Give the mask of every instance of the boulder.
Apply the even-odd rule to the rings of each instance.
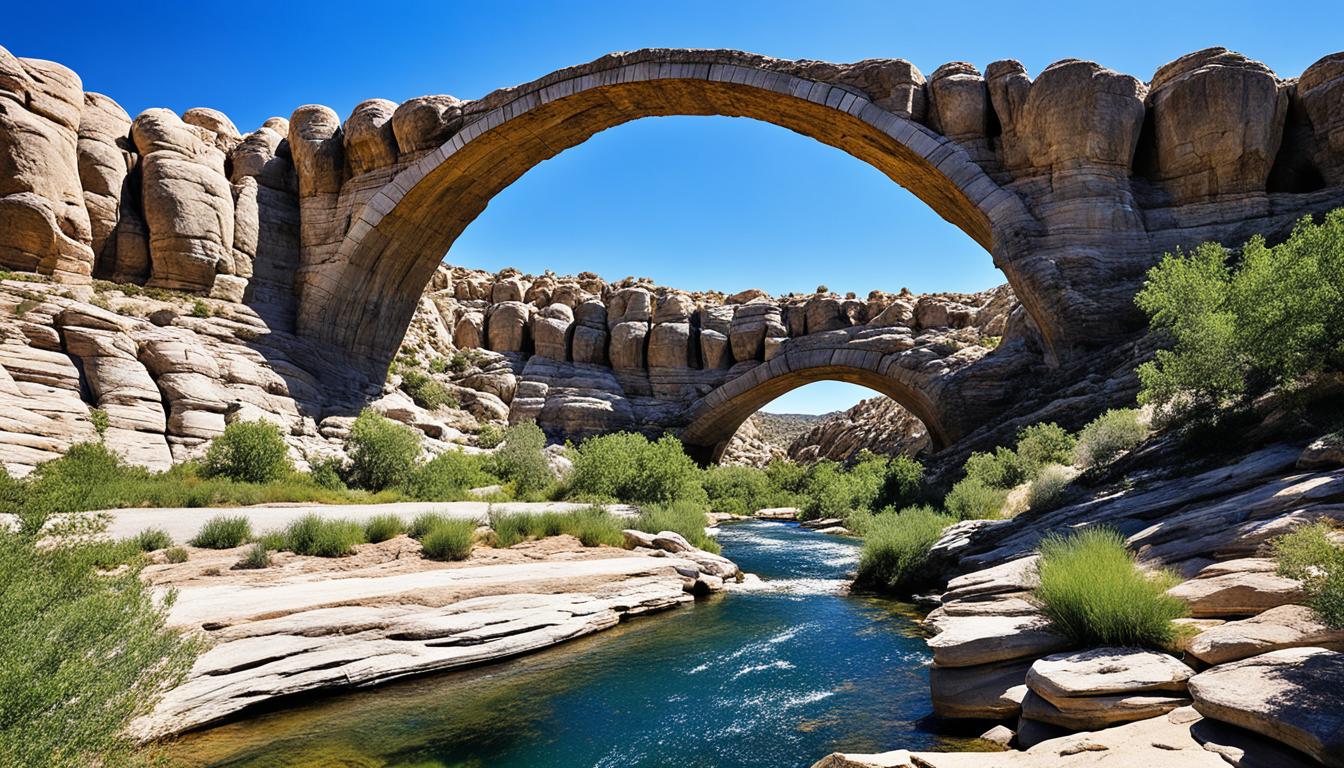
[[[571,357],[574,362],[598,365],[606,365],[608,358],[607,353],[608,339],[606,307],[600,301],[589,299],[578,304],[574,311],[575,323],[572,342]]]
[[[1140,649],[1106,647],[1053,655],[1034,661],[1024,679],[1031,690],[1057,706],[1064,706],[1060,700],[1081,697],[1159,691],[1183,692],[1193,671],[1186,665],[1168,654]]]
[[[1093,62],[1066,59],[1048,66],[1031,84],[1016,133],[1025,143],[1026,156],[1032,166],[1052,171],[1067,171],[1083,166],[1102,166],[1128,176],[1145,115],[1145,86],[1134,77],[1112,71]]]
[[[1344,653],[1318,648],[1291,648],[1216,666],[1191,678],[1189,688],[1196,710],[1205,717],[1245,728],[1304,752],[1331,768],[1344,768],[1344,707],[1339,707],[1340,691],[1344,689]]]
[[[396,108],[391,119],[392,127],[397,146],[401,154],[408,154],[437,148],[450,139],[461,128],[463,121],[461,100],[449,95],[430,95],[409,99]]]
[[[99,93],[85,92],[78,135],[78,159],[79,177],[90,222],[91,244],[97,266],[105,273],[112,274],[116,271],[116,231],[126,179],[136,160],[130,135],[131,119],[115,101]]]
[[[1225,567],[1217,564],[1205,569],[1195,578],[1170,588],[1167,593],[1186,601],[1193,617],[1224,617],[1251,616],[1276,607],[1300,602],[1306,596],[1299,581],[1259,569],[1259,563],[1248,561],[1247,569],[1229,571],[1219,570]]]
[[[1275,650],[1299,647],[1318,647],[1344,651],[1344,629],[1335,629],[1327,626],[1313,609],[1299,605],[1285,605],[1270,609],[1250,618],[1225,623],[1204,630],[1187,642],[1188,652],[1206,664],[1215,665],[1246,658]]]
[[[687,322],[662,322],[653,326],[649,334],[648,355],[648,363],[651,368],[671,368],[684,369],[692,366],[693,338],[692,326]]]
[[[615,326],[624,322],[640,322],[647,323],[652,319],[653,297],[652,293],[646,288],[638,286],[633,286],[618,290],[611,295],[608,304],[608,323],[610,328],[614,330]]]
[[[398,154],[397,142],[393,131],[392,116],[397,107],[394,103],[385,99],[369,99],[358,104],[343,124],[343,137],[346,157],[349,162],[352,175],[357,176],[369,171],[389,166],[396,162]]]
[[[989,101],[988,91],[984,79],[974,65],[966,62],[951,62],[940,67],[929,77],[928,85],[930,127],[952,140],[962,142],[986,138],[988,125]]]
[[[288,141],[299,184],[300,198],[311,198],[321,195],[337,195],[344,179],[345,153],[339,117],[332,109],[321,105],[304,105],[295,110],[289,121]]]
[[[182,115],[182,122],[203,129],[211,134],[211,142],[220,150],[226,153],[230,152],[241,140],[241,134],[233,122],[223,113],[214,109],[201,107],[187,109]]]
[[[531,329],[535,354],[544,356],[560,361],[568,360],[568,351],[573,333],[574,313],[568,306],[561,304],[551,304],[532,316]]]
[[[1038,556],[1031,555],[1007,562],[1000,565],[961,575],[949,580],[941,599],[945,603],[1008,593],[1017,593],[1030,591],[1039,585]]]
[[[941,632],[927,641],[934,654],[934,664],[943,667],[965,667],[1015,659],[1039,657],[1060,650],[1068,644],[1066,640],[1050,631],[1047,620],[1039,616],[1012,617],[986,616],[948,617],[937,625]]]
[[[1147,97],[1153,128],[1157,177],[1177,205],[1220,195],[1263,192],[1281,143],[1288,99],[1286,90],[1268,66],[1217,46],[1188,54],[1156,70]]]
[[[735,360],[739,362],[764,359],[766,337],[786,336],[787,332],[783,326],[779,307],[772,302],[762,301],[754,301],[737,307],[730,326],[728,336]]]
[[[1166,693],[1102,695],[1059,699],[1057,703],[1047,700],[1030,690],[1022,702],[1022,717],[1076,731],[1097,730],[1119,724],[1161,716],[1190,703],[1190,699],[1182,694]]]
[[[142,203],[149,236],[150,284],[157,287],[204,292],[212,288],[220,260],[231,260],[235,221],[232,189],[224,173],[224,154],[208,139],[206,130],[183,123],[174,113],[165,109],[150,109],[138,116],[132,126],[132,136],[142,159]]]
[[[609,348],[609,356],[612,367],[618,369],[642,369],[646,367],[646,351],[649,326],[646,321],[629,321],[618,323],[612,327]]]
[[[1297,97],[1309,117],[1316,144],[1315,160],[1326,182],[1333,185],[1344,183],[1344,52],[1329,54],[1304,70],[1297,83]]]
[[[0,46],[0,268],[40,272],[63,281],[86,282],[93,269],[90,222],[80,181],[77,145],[84,101],[81,79],[72,71],[52,62],[16,58]]]
[[[666,294],[659,298],[653,317],[653,323],[689,323],[696,309],[695,302],[688,294],[676,292]]]
[[[1020,132],[1023,123],[1025,107],[1031,88],[1031,81],[1024,66],[1016,60],[999,60],[988,65],[985,74],[986,84],[992,106],[1001,128],[1000,145],[1005,167],[1014,172],[1021,171],[1030,165],[1026,150],[1026,143]]]
[[[934,667],[929,670],[929,685],[934,714],[947,718],[1013,720],[1020,714],[1022,701],[1027,691],[1024,681],[1027,671],[1031,664],[1031,660],[1015,660],[999,663],[966,667]]]
[[[530,306],[516,301],[510,301],[493,305],[490,309],[487,321],[488,347],[491,351],[509,353],[523,353],[528,340],[528,328],[530,317]]]
[[[844,328],[849,326],[849,319],[844,313],[841,300],[836,297],[827,295],[813,297],[807,301],[804,309],[806,333],[811,334]]]
[[[485,317],[480,311],[466,311],[459,319],[453,328],[453,337],[454,345],[460,349],[479,349],[485,347]]]

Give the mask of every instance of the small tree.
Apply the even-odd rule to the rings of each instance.
[[[350,463],[348,471],[350,482],[355,486],[377,491],[404,484],[420,459],[422,451],[419,435],[411,428],[397,423],[370,409],[364,409],[353,424],[347,446]]]
[[[502,445],[493,456],[492,469],[500,478],[513,483],[515,492],[522,497],[544,490],[554,479],[544,452],[545,436],[541,429],[533,422],[525,422],[510,427],[507,431]]]
[[[222,434],[211,443],[205,458],[204,468],[206,476],[223,476],[241,482],[265,483],[280,479],[292,470],[288,455],[288,449],[277,425],[264,421],[236,422],[227,426]]]

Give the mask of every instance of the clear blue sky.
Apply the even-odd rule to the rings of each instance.
[[[1159,65],[1202,47],[1222,44],[1270,64],[1282,77],[1294,76],[1323,55],[1344,48],[1344,2],[980,3],[810,2],[546,3],[372,2],[351,3],[15,3],[7,11],[0,43],[16,55],[52,59],[76,69],[88,89],[107,93],[134,115],[147,107],[212,107],[224,111],[245,132],[304,103],[325,103],[343,116],[363,98],[404,99],[433,92],[473,98],[612,51],[654,46],[735,48],[782,57],[851,61],[874,56],[911,59],[927,75],[946,61],[967,60],[981,67],[1000,58],[1017,58],[1034,74],[1061,57],[1087,58],[1147,80]],[[729,118],[647,119],[610,130],[538,167],[500,195],[455,245],[447,260],[476,267],[595,272],[612,279],[635,274],[686,289],[809,291],[823,282],[833,290],[978,290],[1003,282],[986,252],[877,171],[831,148],[771,125]],[[770,410],[823,411],[846,406],[870,392],[843,385],[813,385],[781,398]]]

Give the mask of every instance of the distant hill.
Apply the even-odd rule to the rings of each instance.
[[[794,441],[817,425],[838,413],[810,414],[775,413],[760,411],[752,417],[758,432],[769,443],[786,451]]]

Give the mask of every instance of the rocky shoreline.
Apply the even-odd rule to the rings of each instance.
[[[572,536],[557,536],[504,549],[477,547],[467,561],[448,563],[422,558],[419,544],[406,536],[356,547],[354,556],[335,559],[277,553],[271,567],[261,570],[234,570],[245,548],[229,550],[192,549],[186,563],[166,563],[160,554],[144,574],[160,596],[175,592],[167,623],[200,636],[207,646],[183,683],[166,694],[153,713],[135,722],[133,732],[141,740],[163,738],[224,720],[262,703],[301,694],[371,686],[406,677],[461,668],[525,654],[609,628],[630,617],[670,608],[716,590],[739,572],[727,559],[693,548],[675,533],[646,534],[630,531],[632,549],[584,547]]]

